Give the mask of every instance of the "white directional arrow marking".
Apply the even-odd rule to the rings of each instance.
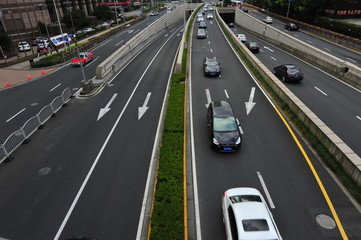
[[[249,114],[252,109],[255,105],[256,103],[253,102],[255,91],[255,87],[252,87],[249,99],[249,101],[245,103],[247,115]]]
[[[109,108],[112,103],[117,95],[119,94],[115,93],[105,107],[100,109],[98,116],[97,121],[107,113],[111,108]]]
[[[148,93],[142,107],[138,107],[138,120],[142,117],[149,108],[148,106],[147,108],[147,105],[151,95],[151,92],[148,92]]]

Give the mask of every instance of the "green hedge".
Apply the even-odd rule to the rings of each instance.
[[[160,150],[160,154],[157,181],[152,215],[151,220],[151,231],[150,238],[155,240],[184,239],[183,212],[183,200],[184,196],[183,189],[183,151],[184,129],[184,104],[185,84],[181,83],[184,79],[184,74],[180,74],[172,76],[172,83],[170,87],[170,93],[165,122],[164,132],[162,138],[162,145]]]
[[[320,16],[316,18],[316,22],[317,26],[322,28],[331,30],[331,31],[335,32],[348,36],[359,39],[361,38],[361,25],[358,25],[339,20],[331,19],[321,16]]]

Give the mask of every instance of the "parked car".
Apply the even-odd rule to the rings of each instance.
[[[204,74],[206,76],[220,76],[221,72],[221,69],[220,64],[217,60],[216,57],[212,57],[212,58],[205,57],[203,62]]]
[[[205,28],[203,29],[207,28],[207,26],[206,22],[202,21],[203,22],[199,22],[199,24],[198,28]]]
[[[76,35],[80,35],[78,34],[86,33],[82,31],[84,30],[78,30],[76,33]]]
[[[298,67],[292,64],[285,64],[275,67],[273,70],[274,75],[281,78],[283,82],[288,81],[294,81],[298,82],[303,80],[304,76],[304,75]]]
[[[36,42],[38,42],[38,48],[41,49],[47,48],[50,44],[49,40],[46,38],[42,39],[40,39]]]
[[[81,64],[84,65],[86,64],[94,59],[94,54],[90,52],[80,52],[79,54],[79,58],[76,58],[72,60],[72,66],[80,66]]]
[[[285,25],[285,29],[292,31],[292,30],[295,31],[299,30],[299,26],[297,24],[290,22],[289,22]]]
[[[19,51],[23,52],[24,51],[30,51],[31,49],[31,48],[28,42],[24,41],[18,43],[18,47]]]
[[[240,134],[239,125],[234,113],[232,107],[229,102],[223,101],[214,101],[209,104],[207,114],[207,124],[209,135],[209,143],[212,148],[218,151],[223,152],[232,152],[236,151],[240,148],[242,141],[241,132]]]
[[[273,23],[273,19],[271,17],[267,16],[267,17],[263,19],[263,22],[267,24],[272,24]]]
[[[246,43],[247,41],[246,36],[243,34],[237,34],[237,37],[241,42]]]
[[[151,11],[150,14],[150,16],[156,16],[160,14],[156,11]]]
[[[254,53],[258,53],[260,48],[258,44],[255,42],[246,42],[245,45],[250,51]]]
[[[227,239],[232,240],[258,239],[259,240],[282,240],[281,236],[272,215],[262,194],[256,188],[242,187],[237,188],[232,188],[225,191],[222,197],[222,204],[223,220]]]
[[[233,28],[234,27],[234,23],[232,22],[227,25],[231,28]]]
[[[204,29],[198,29],[197,34],[197,39],[203,39],[207,38],[207,37],[206,33]]]
[[[83,33],[88,33],[96,30],[93,28],[88,27],[90,28],[85,28],[83,31]]]
[[[209,20],[214,18],[213,14],[209,13],[208,13],[206,17],[206,19],[208,19]]]

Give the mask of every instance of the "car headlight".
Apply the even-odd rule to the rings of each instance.
[[[237,144],[237,145],[241,143],[241,138],[239,137],[236,142],[235,144]]]
[[[217,138],[213,138],[213,142],[215,145],[219,145],[219,142],[215,139]]]

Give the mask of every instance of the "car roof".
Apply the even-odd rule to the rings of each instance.
[[[214,101],[212,105],[213,105],[213,115],[216,117],[223,116],[221,117],[228,116],[234,116],[234,114],[231,105],[226,101]]]

